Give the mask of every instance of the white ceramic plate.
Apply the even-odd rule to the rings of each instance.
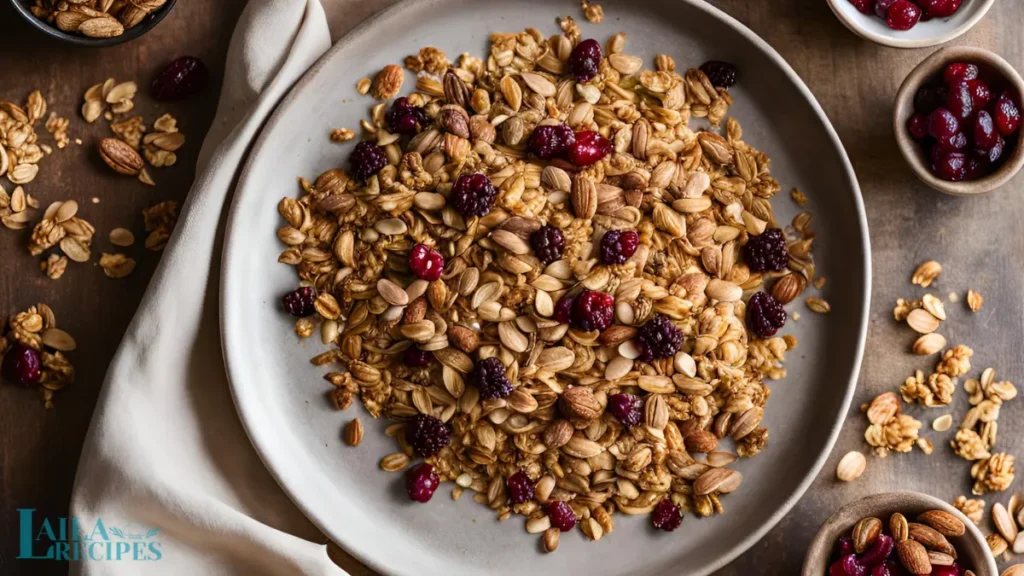
[[[984,17],[996,0],[964,0],[957,12],[948,18],[935,18],[928,21],[921,21],[910,30],[900,31],[890,29],[884,20],[880,18],[873,12],[867,15],[862,13],[848,0],[828,0],[828,4],[841,22],[851,31],[864,38],[883,45],[901,48],[918,48],[934,46],[948,42],[965,33]]]
[[[343,39],[304,77],[268,123],[241,178],[231,210],[225,246],[221,296],[223,344],[232,390],[241,420],[267,466],[305,514],[331,538],[378,572],[403,575],[556,574],[589,574],[702,575],[722,566],[765,534],[801,496],[827,457],[849,406],[857,376],[866,329],[870,284],[870,263],[866,218],[853,170],[832,127],[803,83],[771,48],[736,21],[704,3],[679,0],[604,1],[605,23],[593,26],[578,17],[585,36],[604,40],[620,30],[630,34],[626,51],[652,61],[656,53],[669,53],[683,68],[714,58],[734,62],[742,72],[731,113],[742,121],[745,140],[771,155],[773,172],[785,188],[774,202],[780,222],[788,222],[799,211],[786,194],[794,186],[808,193],[818,235],[816,247],[820,273],[830,279],[824,294],[834,309],[828,317],[812,314],[799,302],[791,306],[802,318],[786,327],[801,343],[788,357],[789,378],[775,384],[765,420],[772,434],[765,454],[737,465],[746,478],[742,489],[724,498],[725,515],[707,520],[688,515],[681,529],[669,534],[653,532],[648,519],[617,516],[615,533],[598,543],[587,543],[578,531],[564,535],[557,554],[541,554],[537,537],[526,534],[520,517],[498,524],[491,512],[466,497],[455,503],[448,496],[451,486],[442,487],[429,505],[412,504],[404,494],[402,475],[381,472],[377,462],[395,446],[382,432],[385,424],[368,418],[358,405],[341,415],[327,403],[323,369],[310,365],[309,358],[325,349],[316,336],[300,342],[294,335],[293,320],[280,310],[279,298],[297,284],[293,269],[275,261],[282,248],[274,233],[282,224],[275,208],[281,197],[297,195],[296,175],[312,179],[326,169],[342,166],[351,147],[329,143],[327,133],[331,127],[356,127],[374,102],[355,93],[355,81],[432,44],[451,54],[486,54],[488,33],[534,26],[549,34],[558,31],[553,18],[566,7],[541,0],[424,0],[404,4],[379,15]],[[345,447],[340,439],[343,423],[357,415],[366,423],[366,435],[358,448]]]

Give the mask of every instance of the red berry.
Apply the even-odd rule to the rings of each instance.
[[[283,306],[288,313],[296,317],[303,317],[311,315],[315,312],[314,304],[315,298],[315,293],[313,287],[301,287],[283,296],[282,301]]]
[[[463,216],[475,216],[482,217],[487,215],[490,211],[497,195],[497,190],[486,175],[479,173],[465,174],[459,176],[452,188],[450,199],[452,207]]]
[[[967,165],[965,172],[965,180],[972,180],[986,175],[990,170],[991,166],[986,157],[982,156],[982,158],[976,155],[968,158]],[[983,151],[979,154],[987,154],[987,152]]]
[[[406,425],[406,440],[413,449],[416,455],[426,458],[435,455],[450,444],[450,432],[446,424],[439,419],[425,414],[418,414]]]
[[[596,132],[590,131],[582,131],[577,133],[575,141],[568,149],[568,155],[571,162],[578,166],[588,166],[597,162],[606,156],[611,152],[613,147],[611,142]]]
[[[994,118],[997,128],[1002,136],[1007,137],[1012,135],[1019,129],[1021,121],[1021,116],[1017,105],[1007,92],[1003,92],[998,98],[995,105]]]
[[[614,313],[614,298],[610,295],[603,292],[586,289],[574,299],[572,313],[572,323],[577,329],[588,332],[593,330],[602,331],[606,329],[612,324]]]
[[[937,108],[945,105],[948,90],[945,86],[936,84],[923,86],[916,92],[914,99],[914,107],[916,112],[926,116],[930,114]]]
[[[857,555],[851,554],[840,559],[844,573],[848,576],[867,576],[867,568],[857,560]]]
[[[943,80],[948,86],[958,82],[972,80],[978,78],[979,70],[975,64],[960,62],[955,62],[947,65],[944,69],[942,75]]]
[[[429,120],[423,108],[412,105],[406,97],[400,97],[393,102],[386,115],[386,120],[389,127],[393,133],[408,135],[415,135],[420,129],[428,124]]]
[[[988,150],[994,146],[999,136],[992,118],[990,114],[985,110],[981,110],[977,114],[974,121],[973,134],[974,144],[977,149]]]
[[[553,315],[553,319],[560,323],[569,323],[571,320],[571,315],[575,298],[565,295],[560,298],[555,307]]]
[[[836,556],[844,556],[855,553],[852,537],[850,536],[843,536],[838,539],[836,550]]]
[[[908,30],[914,27],[920,19],[921,15],[921,9],[915,4],[907,0],[898,0],[891,5],[888,11],[886,20],[887,24],[891,29],[898,30]]]
[[[514,389],[507,377],[505,367],[499,358],[490,357],[477,362],[469,375],[469,382],[479,389],[480,397],[486,400],[504,398],[508,397]]]
[[[875,13],[879,18],[886,19],[888,11],[892,4],[894,4],[896,0],[875,0],[873,8]]]
[[[893,539],[889,536],[884,534],[880,534],[871,545],[871,546],[864,551],[858,559],[860,563],[868,567],[872,567],[881,564],[893,554],[894,544]]]
[[[535,128],[528,141],[528,149],[541,159],[551,159],[564,154],[567,149],[575,143],[576,138],[572,128],[565,124],[542,125]]]
[[[644,402],[638,397],[631,394],[620,393],[608,396],[608,409],[610,413],[622,423],[625,428],[629,429],[639,424],[644,415]]]
[[[569,72],[575,76],[578,82],[586,82],[595,76],[598,72],[603,54],[600,44],[595,39],[587,39],[580,42],[571,52],[568,62],[568,66]]]
[[[962,132],[959,132],[948,138],[937,139],[938,145],[947,150],[963,150],[967,145],[968,141],[966,135]]]
[[[41,356],[38,351],[19,342],[17,342],[11,346],[3,357],[0,373],[4,379],[12,383],[27,387],[38,383],[41,378]]]
[[[158,75],[154,79],[151,86],[151,90],[155,99],[164,101],[169,100],[178,100],[199,92],[206,84],[209,74],[204,64],[197,58],[190,56],[183,56],[173,61]]]
[[[985,159],[988,163],[993,164],[997,163],[1003,155],[1005,148],[1005,140],[1001,137],[997,137],[996,143],[986,150],[979,149],[978,153],[979,157]]]
[[[959,81],[950,85],[946,103],[947,107],[958,119],[962,120],[968,118],[973,111],[973,94],[970,86],[967,81]]]
[[[933,147],[932,158],[932,172],[938,177],[944,180],[951,181],[960,181],[965,178],[967,165],[966,157],[962,152],[950,151],[943,148],[941,144],[937,144]]]
[[[428,366],[431,357],[431,353],[414,347],[410,347],[405,350],[403,354],[403,361],[405,365],[415,368],[422,368]]]
[[[519,470],[514,474],[509,476],[506,483],[510,501],[515,504],[520,504],[533,499],[535,494],[535,484],[526,474],[523,470]]]
[[[616,265],[625,263],[636,251],[639,245],[639,235],[636,231],[632,230],[621,231],[617,230],[609,230],[602,238],[600,245],[600,254],[602,263],[608,265]]]
[[[418,278],[429,281],[433,281],[439,279],[443,271],[445,263],[443,256],[437,251],[430,247],[423,244],[418,244],[410,251],[409,262],[409,266],[412,271]]]
[[[962,0],[918,0],[918,3],[924,11],[927,18],[939,18],[952,16],[960,7]]]
[[[406,476],[406,487],[407,493],[412,500],[422,503],[428,502],[440,484],[440,479],[434,470],[432,465],[425,463],[421,463],[410,469]]]
[[[980,110],[986,107],[991,99],[991,93],[987,85],[981,79],[967,80],[972,96],[973,106],[975,110]]]
[[[930,576],[961,576],[962,574],[961,570],[958,564],[954,562],[954,563],[948,566],[934,565]]]
[[[959,131],[959,121],[955,115],[947,109],[943,108],[938,108],[929,115],[928,122],[928,130],[930,135],[937,139],[949,139]]]
[[[571,531],[575,527],[577,520],[576,514],[571,507],[566,502],[554,500],[547,504],[546,509],[551,525],[563,532]]]
[[[872,0],[849,0],[851,4],[855,6],[857,10],[865,14],[870,14],[872,9]]]
[[[908,130],[912,137],[917,140],[922,140],[928,136],[928,123],[926,117],[920,114],[914,114],[909,118],[907,125]]]
[[[656,505],[652,513],[652,523],[654,528],[663,530],[669,532],[674,530],[680,526],[682,522],[682,516],[679,507],[672,503],[669,498],[665,498]]]

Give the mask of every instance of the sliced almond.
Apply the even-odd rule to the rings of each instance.
[[[929,355],[937,353],[946,346],[946,339],[939,333],[934,332],[920,336],[913,345],[913,352],[918,355]]]
[[[839,480],[845,482],[850,482],[860,477],[866,469],[866,459],[862,453],[857,451],[850,451],[842,457],[837,467],[836,475]]]
[[[1008,543],[1015,543],[1018,535],[1018,528],[1014,520],[1004,505],[999,502],[992,504],[991,513],[993,522],[999,532]]]
[[[408,304],[409,298],[406,291],[389,279],[381,278],[377,283],[378,292],[385,301],[395,306],[404,306]]]
[[[912,329],[921,334],[929,334],[935,332],[938,328],[940,324],[940,320],[927,310],[923,308],[919,308],[911,311],[906,319],[907,323]]]

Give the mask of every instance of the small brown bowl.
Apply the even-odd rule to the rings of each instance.
[[[999,576],[998,570],[985,538],[974,524],[952,506],[932,496],[914,492],[895,492],[868,496],[844,506],[825,521],[808,549],[803,566],[802,576],[826,576],[836,543],[841,536],[850,534],[855,524],[865,517],[873,516],[882,520],[884,526],[888,526],[889,516],[899,511],[912,523],[918,514],[931,510],[940,509],[956,516],[967,526],[963,536],[948,538],[958,552],[958,564],[973,571],[976,576]]]
[[[1005,184],[1024,166],[1024,129],[1019,130],[1012,138],[1015,142],[1006,141],[1009,155],[995,171],[978,179],[955,182],[943,180],[932,174],[929,159],[924,147],[912,138],[907,128],[907,122],[914,113],[914,98],[917,91],[922,85],[936,80],[947,63],[962,62],[974,63],[985,73],[997,75],[1004,79],[1006,87],[1020,107],[1024,93],[1024,80],[1018,72],[1000,56],[982,48],[963,46],[956,46],[940,49],[923,61],[907,76],[897,94],[893,114],[893,126],[898,146],[911,168],[922,181],[937,190],[948,194],[968,196],[989,192]],[[993,98],[999,95],[993,91]]]

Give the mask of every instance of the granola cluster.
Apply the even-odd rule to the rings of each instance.
[[[385,102],[374,106],[351,170],[331,169],[310,182],[300,178],[300,198],[284,197],[277,207],[286,224],[277,235],[286,246],[278,261],[295,267],[301,287],[284,299],[300,336],[310,336],[319,322],[322,342],[336,346],[312,359],[316,365],[341,365],[325,377],[334,387],[329,398],[339,410],[359,399],[372,417],[386,416],[400,450],[381,459],[383,470],[403,471],[416,455],[427,457],[406,476],[410,497],[422,501],[440,481],[454,481],[453,499],[469,489],[502,520],[521,513],[530,533],[543,533],[544,550],[556,549],[559,529],[573,517],[591,541],[613,531],[613,513],[652,514],[656,525],[670,531],[683,510],[706,516],[723,513],[722,496],[739,488],[742,476],[728,465],[762,451],[770,435],[761,422],[771,392],[765,381],[784,378],[783,357],[797,342],[792,336],[759,338],[747,327],[747,299],[787,277],[802,278],[785,289],[791,300],[815,280],[810,214],[801,214],[785,234],[792,250],[783,270],[753,271],[743,259],[743,245],[767,230],[780,228],[769,201],[781,188],[769,172],[769,157],[744,142],[739,122],[726,116],[732,97],[696,68],[679,73],[671,57],[658,55],[655,70],[643,69],[641,59],[623,53],[625,33],[610,38],[596,76],[584,82],[569,75],[567,61],[582,38],[572,19],[562,19],[563,33],[547,38],[535,29],[491,36],[491,52],[484,60],[465,53],[453,63],[437,48],[425,48],[404,63],[419,74],[413,91],[391,115]],[[548,126],[550,138],[563,125],[593,141],[609,140],[608,155],[597,158],[598,143],[581,153],[592,165],[531,154],[531,135]],[[402,80],[389,65],[373,80],[359,80],[359,92],[395,96]],[[637,231],[639,243],[610,248],[622,264],[601,261],[601,240],[611,231]],[[542,238],[546,263],[534,253],[533,234],[543,227],[558,229]],[[358,423],[346,426],[346,443],[357,445],[363,429]],[[705,118],[725,133],[690,128],[692,118]],[[391,131],[399,112],[407,117],[402,134]],[[644,327],[645,338],[667,343],[650,349],[637,334]],[[422,437],[439,424],[451,433]]]
[[[39,304],[11,316],[0,336],[0,355],[3,359],[2,367],[4,379],[22,386],[36,388],[46,408],[52,407],[53,394],[74,381],[74,369],[64,353],[72,351],[76,348],[76,341],[66,332],[57,328],[55,316],[51,308],[45,304]]]

